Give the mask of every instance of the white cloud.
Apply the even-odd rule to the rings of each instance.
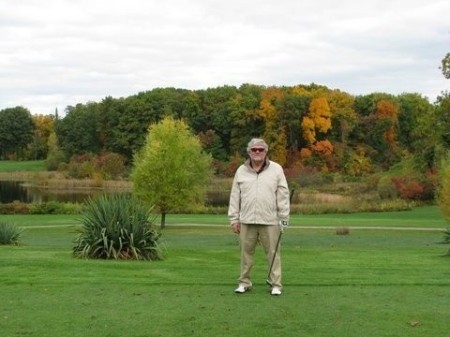
[[[248,83],[267,85],[287,85],[316,83],[343,90],[356,95],[379,91],[397,94],[404,92],[418,92],[434,100],[441,91],[449,89],[449,83],[439,71],[440,61],[450,49],[450,25],[447,18],[450,8],[448,0],[427,1],[415,0],[341,1],[319,0],[308,2],[293,0],[249,0],[245,1],[193,0],[49,0],[45,2],[34,0],[0,0],[0,108],[22,105],[30,109],[32,113],[53,113],[56,107],[62,112],[66,106],[89,101],[99,101],[106,96],[121,97],[157,87],[173,87],[193,89]]]

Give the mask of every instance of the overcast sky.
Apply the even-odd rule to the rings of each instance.
[[[357,95],[379,92],[398,94],[405,92],[421,93],[433,102],[442,91],[450,89],[450,80],[446,80],[439,69],[441,60],[450,50],[450,0],[173,0],[0,0],[0,109],[21,105],[27,108],[34,114],[52,114],[57,107],[61,114],[67,106],[90,101],[100,101],[107,96],[119,98],[160,87],[195,89],[250,83],[268,86],[286,86],[315,83]]]

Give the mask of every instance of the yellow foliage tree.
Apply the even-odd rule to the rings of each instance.
[[[327,99],[329,104],[333,122],[332,124],[339,128],[338,132],[341,136],[341,141],[345,146],[347,142],[347,138],[349,134],[353,129],[357,123],[358,118],[356,113],[353,107],[354,99],[350,94],[338,90],[334,90],[327,95]]]
[[[302,125],[301,125],[303,132],[303,136],[308,143],[311,144],[315,142],[316,138],[315,125],[313,119],[308,116],[305,116],[302,121]]]
[[[318,132],[325,133],[331,129],[331,112],[330,107],[325,97],[313,98],[309,107],[309,112],[307,116],[303,117],[301,125],[303,132],[303,137],[307,140],[309,144],[313,144],[316,140],[316,129]]]
[[[262,98],[258,112],[265,122],[265,129],[262,136],[269,145],[270,151],[270,158],[283,166],[287,163],[287,138],[280,120],[279,120],[275,102],[283,99],[284,95],[280,89],[273,87],[265,89],[262,93]]]
[[[45,115],[33,115],[32,119],[34,126],[34,132],[33,141],[29,147],[32,155],[31,159],[43,159],[47,157],[48,151],[48,141],[54,127],[54,120],[53,116]]]

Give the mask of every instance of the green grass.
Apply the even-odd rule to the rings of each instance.
[[[46,169],[45,165],[45,161],[41,160],[31,161],[12,161],[0,160],[0,172],[7,172],[28,171],[32,172],[41,171],[45,171]]]
[[[437,231],[355,230],[346,236],[335,235],[333,230],[322,226],[323,217],[318,217],[319,227],[313,229],[297,227],[286,231],[282,240],[284,295],[275,298],[270,296],[265,285],[266,271],[260,246],[257,250],[256,263],[253,273],[254,290],[241,296],[233,293],[239,268],[239,250],[236,238],[230,231],[225,217],[181,216],[164,230],[162,238],[166,247],[166,260],[157,262],[93,261],[71,258],[71,248],[77,225],[72,216],[13,216],[14,221],[24,229],[22,247],[0,247],[0,285],[1,289],[0,322],[1,337],[88,336],[110,337],[187,336],[275,336],[342,337],[445,336],[450,328],[449,288],[450,284],[450,258],[443,256],[449,246],[439,244],[443,235]],[[401,215],[398,219],[394,214],[383,219],[386,225],[393,219],[393,228],[410,216],[410,222],[422,227],[428,217],[439,219],[435,208]],[[366,222],[379,214],[360,214],[353,219]],[[350,215],[334,215],[336,219],[351,221]],[[205,226],[211,218],[216,226]],[[194,220],[205,225],[189,225]],[[311,216],[307,223],[316,223]],[[419,222],[421,211],[424,220]]]
[[[449,226],[448,222],[444,219],[437,206],[418,207],[410,211],[369,213],[335,214],[307,215],[295,214],[291,215],[290,228],[294,230],[306,227],[321,227],[325,228],[340,227],[374,228],[382,228],[386,227],[393,228],[425,228],[434,229],[438,228],[443,230]],[[17,215],[0,215],[0,221],[13,221],[18,224],[24,226],[72,226],[77,224],[78,215],[36,215],[32,216],[19,214]],[[167,227],[173,226],[177,227],[189,225],[229,226],[227,214],[168,214],[166,220]],[[159,224],[160,218],[156,217],[155,221]]]

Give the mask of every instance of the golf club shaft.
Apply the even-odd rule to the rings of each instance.
[[[278,252],[279,247],[282,234],[283,234],[283,229],[280,225],[280,231],[275,249],[275,250],[271,263],[267,277],[266,283],[270,286],[272,286],[272,284],[270,280],[270,277],[275,259]],[[291,203],[294,192],[292,189],[289,198],[289,202]]]
[[[272,270],[275,259],[278,252],[278,250],[281,238],[283,232],[281,228],[280,227],[280,231],[277,242],[271,263],[268,274],[267,279],[267,283],[270,285],[272,285],[270,281],[270,277]]]

